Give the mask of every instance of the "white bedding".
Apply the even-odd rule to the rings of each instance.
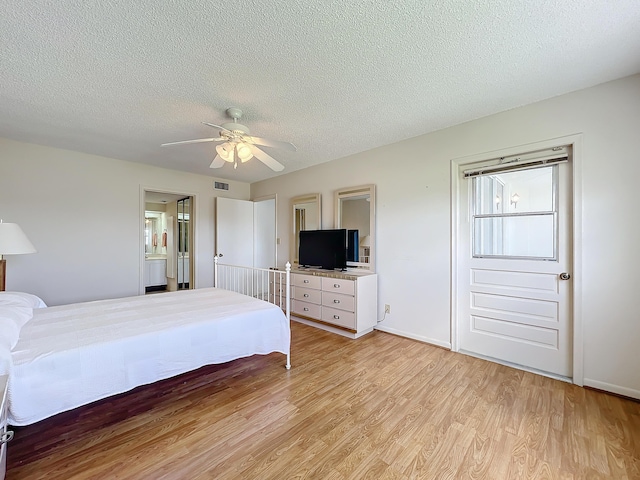
[[[272,304],[233,292],[214,288],[201,289],[34,309],[34,316],[22,327],[19,340],[12,352],[13,367],[9,383],[9,424],[18,426],[30,424],[64,411],[143,385],[199,368],[203,365],[221,363],[243,357],[274,352],[289,353],[290,341],[289,324],[281,309]]]

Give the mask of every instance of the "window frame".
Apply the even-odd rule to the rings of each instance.
[[[559,235],[558,214],[559,164],[549,164],[524,168],[518,170],[531,170],[541,168],[552,168],[551,210],[545,211],[515,212],[509,212],[493,213],[477,213],[478,202],[482,202],[486,197],[486,192],[478,191],[484,177],[494,177],[491,186],[491,196],[495,194],[498,182],[504,187],[504,182],[495,176],[497,172],[489,172],[473,176],[471,184],[470,226],[471,234],[471,258],[478,258],[524,260],[551,261],[558,261],[558,249]],[[534,216],[552,216],[552,231],[553,253],[551,257],[520,255],[488,254],[484,253],[480,254],[476,253],[476,241],[480,234],[481,246],[484,239],[481,231],[477,232],[476,219],[499,219],[519,217],[531,217]],[[495,248],[496,239],[494,234],[492,241]],[[501,202],[509,201],[503,196]],[[504,249],[504,237],[501,242]]]

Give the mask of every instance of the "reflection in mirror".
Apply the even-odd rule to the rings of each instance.
[[[319,193],[291,198],[291,203],[293,218],[293,225],[290,243],[291,254],[290,258],[294,264],[298,263],[299,241],[299,232],[305,230],[316,230],[321,229],[321,198]]]
[[[473,178],[473,257],[529,258],[555,260],[557,249],[557,203],[555,199],[557,195],[557,174],[558,164],[544,167],[520,170],[490,175],[480,175]]]
[[[147,204],[145,212],[145,226],[144,230],[145,248],[145,256],[159,256],[166,255],[166,215],[164,211],[160,211],[160,208],[164,208],[164,205]]]
[[[190,235],[189,237],[190,227],[190,196],[177,201],[178,242],[177,255],[177,274],[178,290],[182,290],[189,289],[190,282],[189,267]]]
[[[342,228],[347,229],[348,244],[347,249],[347,266],[367,270],[374,271],[375,221],[375,185],[365,185],[357,187],[348,188],[336,191],[335,201],[336,209],[336,228]]]

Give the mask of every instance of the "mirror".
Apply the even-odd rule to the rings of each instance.
[[[166,256],[167,250],[167,238],[166,234],[167,228],[167,218],[164,210],[165,206],[147,203],[145,213],[144,238],[145,243],[144,246],[145,258],[154,257],[162,258]]]
[[[290,240],[291,259],[292,264],[298,264],[299,240],[299,232],[303,230],[317,230],[321,229],[321,197],[319,193],[295,197],[291,199],[292,215],[293,215],[291,239]]]
[[[336,228],[342,228],[347,229],[348,244],[347,255],[347,267],[368,270],[374,273],[375,247],[375,185],[364,185],[339,190],[335,192],[335,218]]]

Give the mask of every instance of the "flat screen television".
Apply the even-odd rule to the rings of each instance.
[[[347,233],[347,229],[335,229],[333,230],[312,230],[300,231],[299,236],[300,243],[299,250],[299,265],[309,267],[315,267],[329,270],[346,268]]]

